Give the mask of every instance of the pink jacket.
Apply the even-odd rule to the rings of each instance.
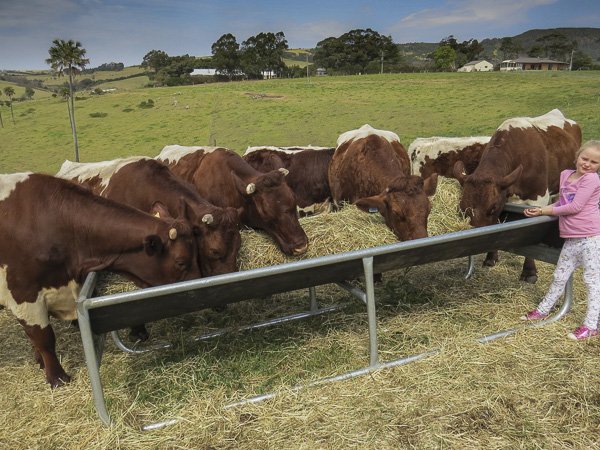
[[[567,181],[568,177],[576,171],[574,170],[563,170],[560,176],[560,184],[559,201],[553,204],[553,215],[559,215],[559,222],[560,236],[564,238],[578,238],[594,236],[600,236],[600,213],[599,209],[600,193],[600,179],[597,173],[589,173],[585,174],[575,181]]]

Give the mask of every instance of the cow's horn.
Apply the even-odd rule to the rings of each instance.
[[[211,224],[213,221],[213,216],[210,214],[205,214],[202,219],[202,222],[207,224]]]
[[[246,190],[247,194],[251,194],[255,192],[256,187],[254,183],[251,183],[247,185]]]
[[[177,230],[175,228],[171,228],[169,231],[169,236],[170,240],[176,240],[177,236]]]
[[[286,176],[289,174],[289,170],[285,168],[279,168],[278,170]]]

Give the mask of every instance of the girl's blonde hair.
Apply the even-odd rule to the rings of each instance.
[[[578,158],[583,151],[589,148],[594,148],[598,150],[599,153],[600,151],[600,140],[591,140],[584,143],[578,151],[577,151],[575,160],[576,162]]]

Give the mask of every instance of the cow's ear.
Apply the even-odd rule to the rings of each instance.
[[[162,250],[164,245],[160,237],[156,235],[150,235],[145,238],[144,243],[144,248],[148,256],[153,256],[157,254],[160,254]]]
[[[434,195],[436,191],[438,182],[438,174],[434,172],[431,176],[424,181],[424,189],[427,196],[429,197]]]
[[[461,186],[463,185],[465,180],[467,176],[465,167],[463,162],[461,161],[457,161],[454,166],[453,168],[453,172],[454,178],[456,178],[459,182]]]
[[[238,193],[244,197],[251,195],[254,191],[248,187],[251,185],[254,186],[252,183],[248,184],[244,183],[235,173],[234,171],[231,171],[231,177],[234,184],[235,189],[239,192]]]
[[[379,196],[375,196],[373,197],[368,197],[359,199],[354,202],[357,208],[364,212],[373,214],[378,213],[385,214],[385,204]]]
[[[170,218],[172,217],[167,207],[162,202],[158,201],[156,201],[152,206],[151,210],[151,214],[157,217],[162,218]]]
[[[509,174],[502,178],[500,185],[501,189],[506,189],[517,181],[520,177],[522,173],[523,168],[522,164],[518,164],[520,165],[513,171]]]

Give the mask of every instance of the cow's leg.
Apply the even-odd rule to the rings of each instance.
[[[40,368],[45,369],[46,379],[53,389],[71,381],[71,378],[65,372],[57,358],[55,350],[55,335],[51,326],[48,325],[42,328],[38,325],[28,325],[21,320],[19,320],[28,336],[34,345],[36,361],[40,364]]]
[[[130,330],[129,337],[131,342],[135,342],[139,341],[144,342],[148,340],[149,338],[149,334],[145,326],[145,324],[142,324],[131,327]]]
[[[519,280],[532,284],[536,284],[538,278],[537,275],[537,268],[534,259],[526,257],[524,261],[522,272]]]
[[[486,257],[483,263],[483,266],[486,266],[491,267],[495,266],[498,261],[498,253],[497,251],[493,251],[488,253],[487,253]]]

